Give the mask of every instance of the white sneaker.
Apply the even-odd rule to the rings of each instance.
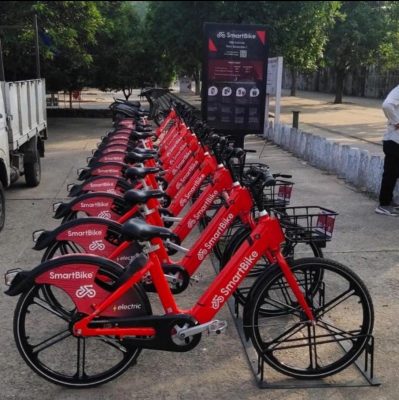
[[[375,210],[376,213],[383,215],[398,217],[399,215],[399,209],[397,209],[393,206],[378,206]]]

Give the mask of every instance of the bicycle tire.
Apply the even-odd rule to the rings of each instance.
[[[291,270],[295,275],[315,318],[315,323],[311,323],[300,308],[281,270],[277,267],[260,277],[244,310],[244,323],[246,331],[260,357],[273,368],[286,375],[299,379],[314,379],[323,378],[338,373],[353,363],[362,352],[367,344],[373,328],[374,316],[372,300],[365,285],[355,273],[345,266],[334,261],[320,258],[305,258],[291,262]],[[316,293],[309,289],[306,277],[308,273],[323,269],[323,282]],[[269,313],[268,308],[290,308],[290,313],[283,313],[278,317]],[[281,285],[281,280],[285,282],[284,289]]]
[[[240,305],[246,305],[247,297],[251,290],[252,286],[259,275],[263,274],[266,269],[270,267],[270,262],[264,257],[261,258],[252,269],[244,280],[239,286],[233,294],[234,297]],[[247,239],[250,234],[250,228],[247,226],[241,226],[232,236],[220,260],[219,266],[220,272],[242,244]],[[310,243],[306,244],[314,257],[322,258],[323,254],[321,248],[314,243]],[[293,251],[295,247],[293,248],[291,243],[285,243],[282,252],[285,257],[292,260],[294,256]],[[322,270],[320,270],[318,274],[314,278],[315,291],[322,276]]]
[[[113,337],[94,337],[78,338],[71,333],[72,319],[74,317],[71,313],[68,319],[64,314],[60,314],[40,296],[42,285],[35,284],[21,296],[17,304],[14,315],[14,335],[18,350],[24,360],[30,368],[43,378],[55,384],[72,388],[88,388],[98,386],[116,378],[128,369],[134,363],[141,352],[141,348],[129,344],[128,340],[122,341]],[[141,302],[144,315],[152,315],[151,306],[145,293],[138,285],[131,289],[134,290]],[[101,266],[101,274],[111,279],[115,279],[122,273],[122,269]],[[93,354],[97,349],[96,360],[86,361],[86,356]],[[44,341],[40,335],[51,335],[54,331],[58,331],[56,335],[46,337]],[[76,372],[73,367],[75,351],[77,357]],[[54,355],[45,354],[53,348]],[[57,329],[63,323],[62,332]],[[115,365],[111,365],[114,361],[111,357],[115,357]],[[62,337],[57,343],[58,336]],[[37,307],[40,300],[41,307]],[[57,321],[52,325],[50,321]],[[100,371],[103,366],[105,371]],[[48,333],[51,328],[53,332]]]

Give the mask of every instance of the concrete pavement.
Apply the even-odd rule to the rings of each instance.
[[[227,335],[206,338],[191,352],[182,354],[144,351],[137,364],[118,379],[98,388],[87,390],[67,390],[48,383],[32,372],[22,360],[16,349],[12,332],[12,317],[17,299],[0,294],[0,309],[3,319],[0,340],[0,359],[2,373],[0,377],[0,400],[36,400],[109,399],[114,400],[137,399],[272,399],[351,400],[381,400],[396,399],[399,386],[397,379],[399,364],[398,286],[399,252],[398,219],[374,215],[375,202],[334,176],[326,174],[278,147],[255,137],[248,137],[245,145],[258,151],[251,160],[266,162],[277,172],[291,173],[295,182],[292,205],[316,204],[339,211],[333,239],[325,251],[326,256],[346,264],[361,276],[372,294],[375,310],[376,361],[375,374],[384,382],[381,387],[273,390],[259,390],[255,385],[246,357],[227,308],[223,309],[219,317],[229,322]],[[8,215],[5,229],[0,235],[0,273],[12,267],[32,268],[42,255],[32,250],[31,232],[40,228],[49,229],[58,225],[58,221],[52,219],[52,202],[66,198],[66,184],[76,181],[76,168],[85,165],[86,158],[110,125],[109,120],[83,119],[55,119],[49,121],[49,140],[46,157],[43,161],[43,182],[38,188],[27,189],[18,184],[7,192]],[[209,263],[200,268],[203,275],[200,285],[192,287],[178,298],[182,306],[189,305],[212,280],[214,273]],[[347,369],[333,378],[334,382],[347,381],[355,373]]]

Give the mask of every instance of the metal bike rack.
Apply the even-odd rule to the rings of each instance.
[[[349,387],[357,387],[380,386],[381,382],[374,376],[374,339],[373,335],[368,335],[368,342],[363,351],[352,365],[343,370],[345,371],[351,370],[353,377],[345,381],[338,381],[337,377],[340,373],[333,376],[322,379],[299,379],[291,378],[276,371],[267,365],[264,361],[257,353],[252,345],[251,341],[246,339],[243,327],[243,322],[240,313],[240,305],[233,296],[228,301],[228,306],[232,316],[238,333],[246,354],[256,382],[257,386],[262,389],[285,389],[318,388]],[[211,258],[213,267],[216,273],[219,271],[217,258],[212,253]],[[345,350],[345,346],[339,341],[340,346]]]

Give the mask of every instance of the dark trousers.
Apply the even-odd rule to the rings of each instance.
[[[383,149],[385,156],[384,164],[384,168],[381,185],[379,200],[381,206],[385,206],[390,205],[393,198],[393,193],[397,179],[399,178],[399,144],[393,141],[383,141]]]

